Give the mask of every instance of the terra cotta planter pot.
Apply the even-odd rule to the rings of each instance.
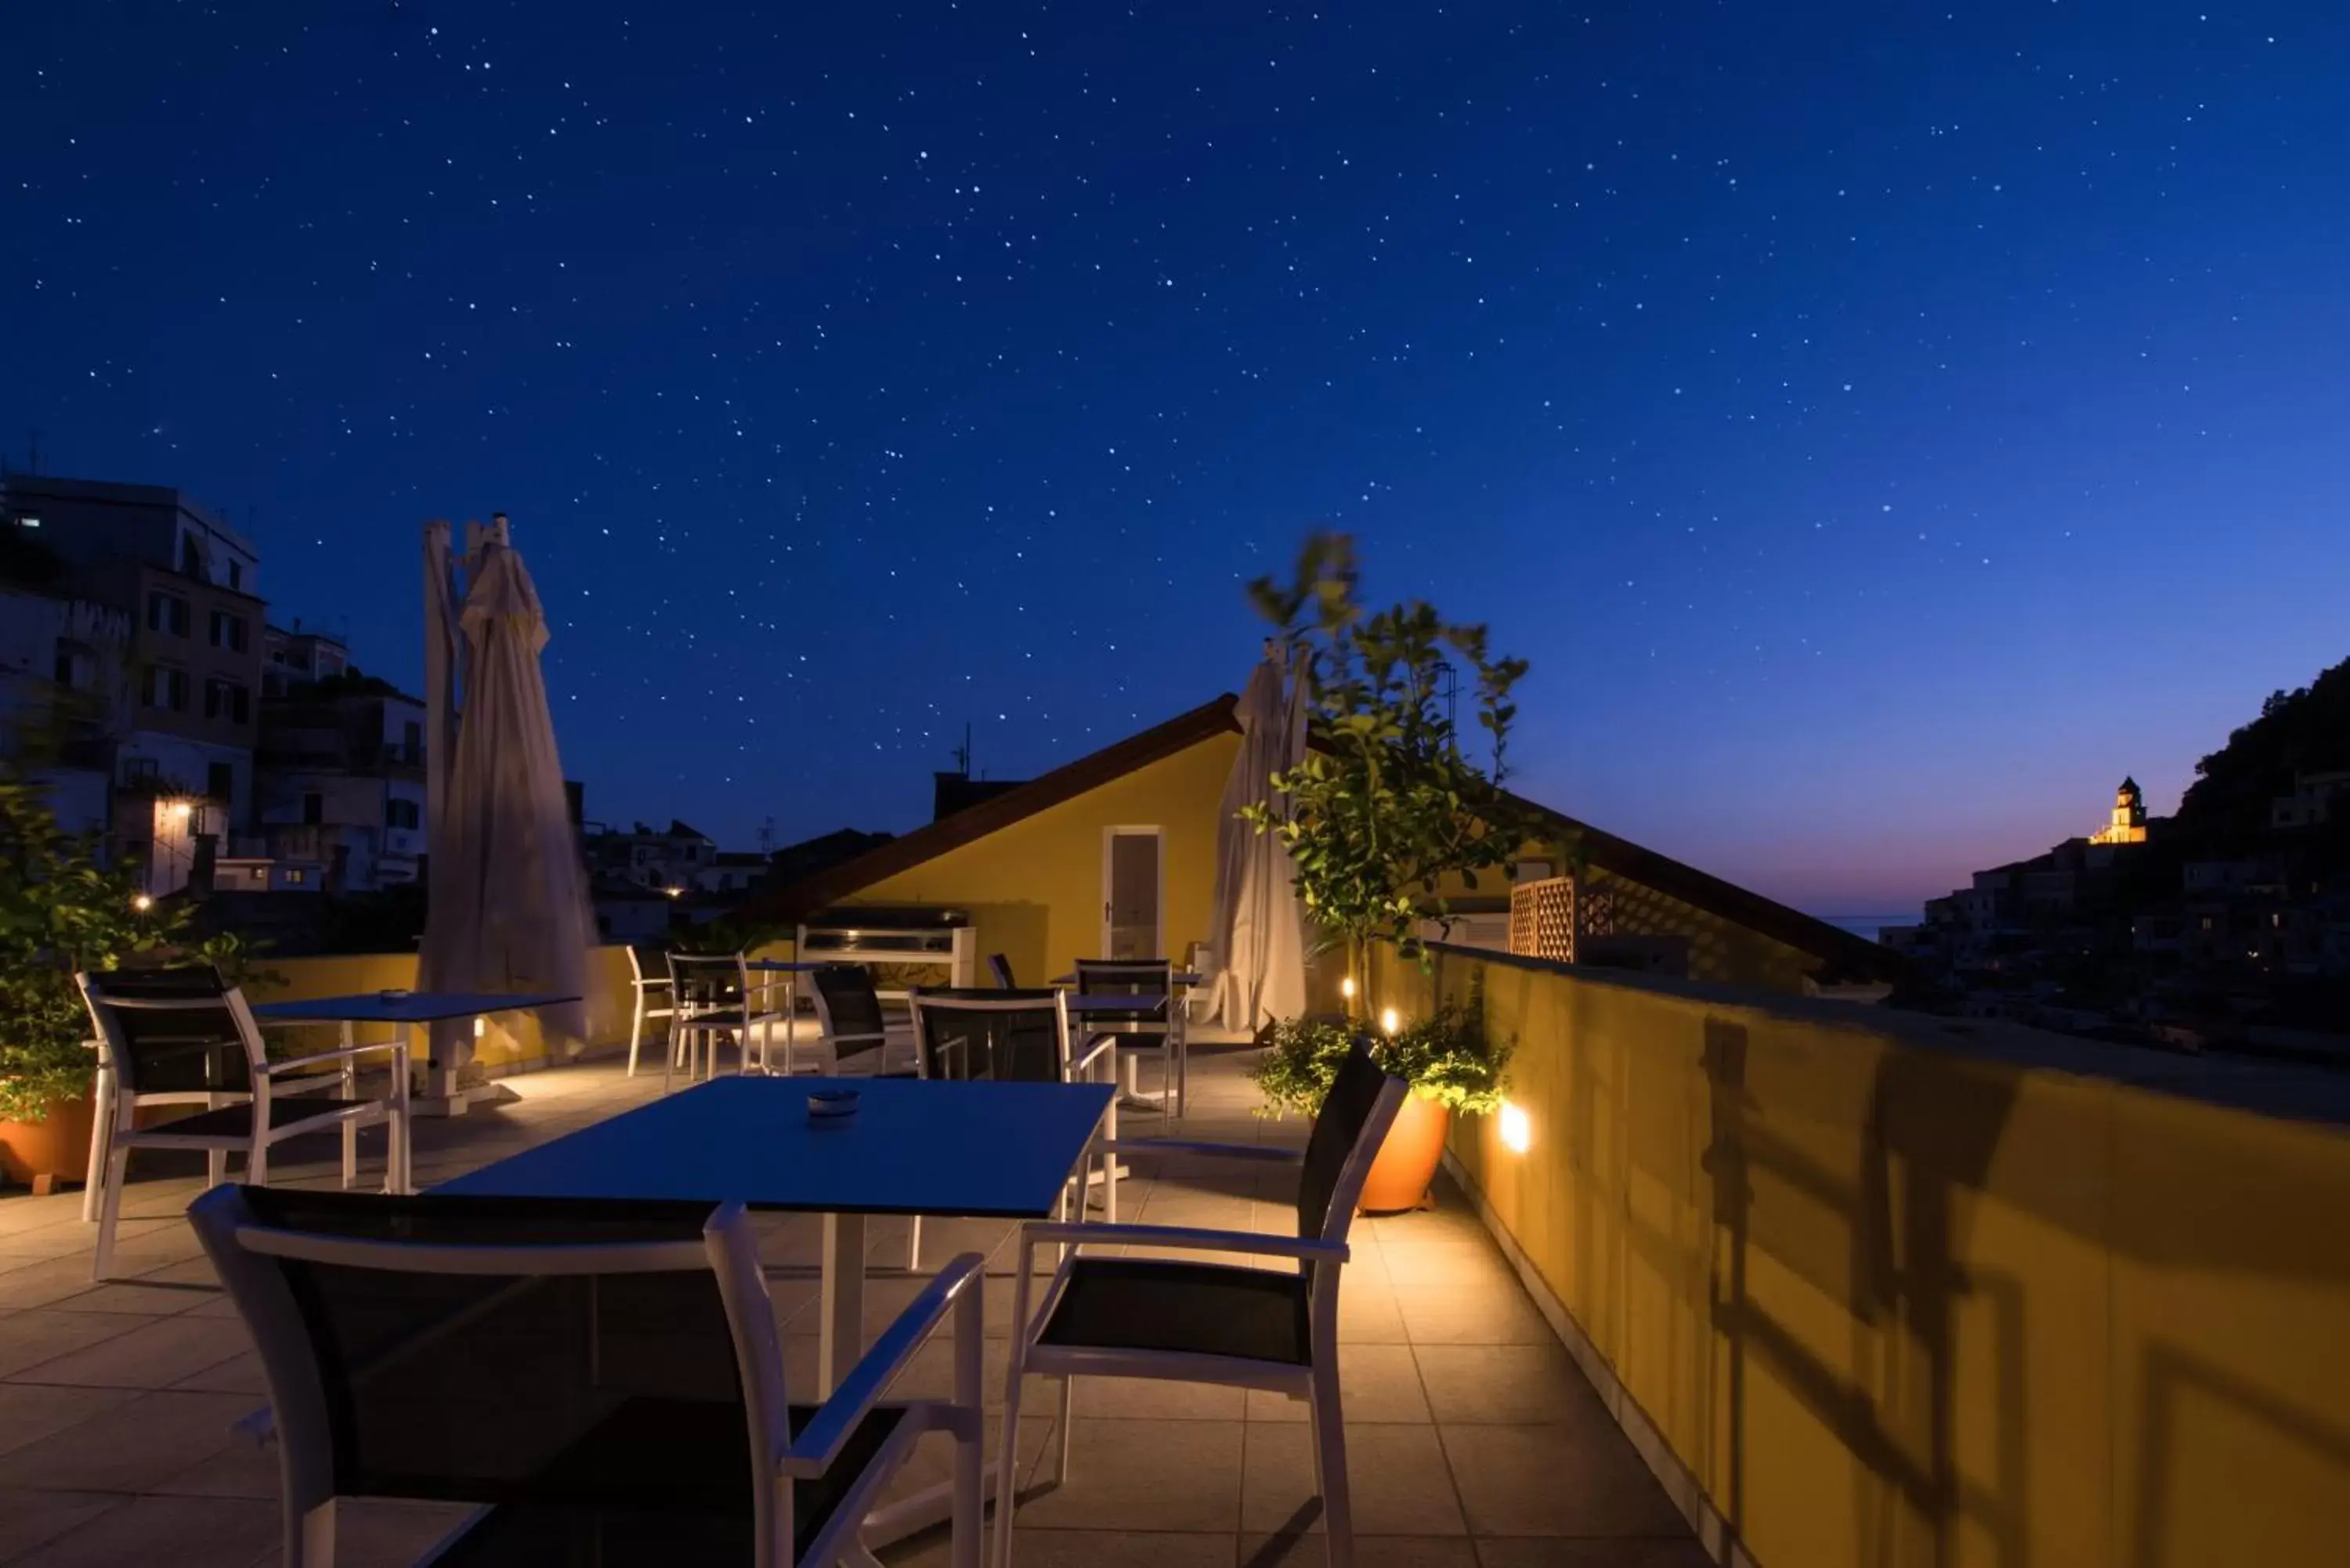
[[[59,1182],[78,1182],[86,1175],[94,1112],[92,1098],[88,1096],[52,1103],[44,1120],[37,1122],[0,1121],[0,1170],[12,1184],[33,1186],[42,1191]]]
[[[1440,1102],[1415,1093],[1408,1093],[1367,1177],[1359,1200],[1361,1210],[1371,1213],[1395,1212],[1419,1208],[1425,1202],[1444,1148],[1451,1110]]]

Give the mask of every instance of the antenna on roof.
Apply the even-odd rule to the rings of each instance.
[[[37,429],[27,429],[28,457],[26,472],[28,475],[37,475],[40,472],[40,439],[43,432]]]
[[[962,742],[953,753],[961,775],[967,779],[971,777],[972,754],[972,728],[970,722],[966,722]]]
[[[763,856],[772,856],[775,849],[775,819],[771,815],[764,819],[758,834],[759,849]]]

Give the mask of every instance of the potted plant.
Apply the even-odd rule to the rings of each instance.
[[[1253,602],[1288,644],[1308,701],[1308,751],[1298,766],[1271,780],[1280,801],[1242,808],[1257,831],[1277,834],[1288,853],[1301,902],[1327,943],[1345,945],[1347,976],[1363,986],[1368,946],[1390,940],[1403,958],[1424,957],[1420,923],[1447,918],[1446,878],[1475,890],[1479,873],[1505,867],[1552,826],[1503,788],[1507,738],[1516,712],[1511,691],[1528,667],[1523,659],[1492,655],[1485,626],[1446,622],[1425,602],[1412,601],[1373,612],[1361,605],[1353,545],[1344,535],[1318,535],[1308,540],[1291,587],[1259,578],[1249,589]],[[1456,699],[1466,694],[1487,741],[1482,761],[1464,750],[1456,722]],[[1461,683],[1456,659],[1471,672]]]
[[[1389,1035],[1372,1034],[1374,1057],[1385,1070],[1405,1079],[1412,1089],[1374,1161],[1358,1202],[1366,1212],[1388,1212],[1424,1206],[1454,1113],[1492,1114],[1501,1107],[1510,1046],[1490,1040],[1478,1012],[1444,1002],[1430,1015],[1409,1022]],[[1364,1025],[1328,1019],[1298,1018],[1277,1021],[1265,1031],[1265,1050],[1252,1072],[1272,1114],[1317,1112],[1342,1061]]]
[[[0,1168],[13,1181],[41,1183],[82,1168],[90,1130],[95,1056],[86,1044],[92,1028],[72,978],[77,971],[109,969],[134,960],[217,963],[233,977],[243,966],[244,948],[235,937],[224,935],[190,945],[184,938],[192,913],[182,901],[149,899],[130,868],[102,866],[92,837],[66,833],[48,806],[45,786],[12,771],[0,775]]]

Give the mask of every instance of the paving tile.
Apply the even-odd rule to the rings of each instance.
[[[1449,1286],[1482,1290],[1501,1284],[1518,1290],[1516,1276],[1490,1240],[1466,1240],[1426,1242],[1390,1242],[1383,1241],[1377,1243],[1389,1279],[1398,1286]]]
[[[1714,1568],[1714,1562],[1692,1535],[1674,1537],[1599,1539],[1484,1538],[1476,1542],[1480,1568]]]
[[[1338,1335],[1341,1343],[1401,1345],[1409,1342],[1408,1326],[1400,1312],[1395,1288],[1379,1273],[1356,1272],[1350,1265],[1341,1281],[1338,1311]]]
[[[1371,1536],[1356,1532],[1354,1568],[1477,1568],[1476,1547],[1465,1537]],[[1243,1534],[1239,1543],[1239,1568],[1326,1568],[1327,1549],[1323,1536],[1318,1533],[1267,1536]]]
[[[1461,1535],[1467,1530],[1435,1428],[1422,1425],[1398,1426],[1348,1422],[1346,1434],[1352,1508],[1357,1534]],[[1311,1431],[1304,1427],[1252,1422],[1246,1435],[1242,1529],[1261,1534],[1320,1533],[1327,1523],[1316,1498]]]
[[[44,1311],[122,1313],[149,1316],[170,1316],[188,1312],[219,1293],[216,1288],[200,1288],[157,1282],[151,1276],[111,1281],[99,1285],[88,1282],[87,1260],[78,1262],[83,1289],[45,1304]]]
[[[1505,1283],[1486,1283],[1465,1288],[1454,1285],[1394,1285],[1393,1297],[1403,1329],[1412,1343],[1425,1345],[1548,1345],[1557,1343],[1553,1329],[1523,1289],[1513,1281]]]
[[[13,1562],[23,1554],[91,1521],[107,1511],[127,1505],[127,1499],[118,1494],[70,1491],[0,1490],[0,1562]]]
[[[1613,1423],[1568,1354],[1555,1340],[1545,1345],[1416,1345],[1412,1347],[1435,1418],[1443,1423],[1572,1424],[1586,1429],[1600,1424],[1614,1431]]]
[[[126,1314],[70,1314],[26,1310],[0,1319],[0,1378],[14,1378],[24,1369],[99,1344],[160,1320]]]
[[[1340,1405],[1347,1422],[1430,1422],[1433,1417],[1410,1346],[1399,1345],[1340,1345]],[[1247,1414],[1251,1422],[1307,1422],[1310,1414],[1305,1400],[1259,1389],[1247,1391]]]
[[[1075,1472],[1061,1484],[1047,1483],[1022,1501],[1021,1521],[1039,1528],[1189,1532],[1237,1531],[1240,1518],[1243,1423],[1237,1421],[1140,1421],[1080,1419],[1074,1423]]]
[[[25,1368],[13,1375],[16,1381],[137,1388],[161,1388],[244,1353],[252,1343],[241,1322],[179,1316],[147,1321],[99,1343]]]
[[[1592,1431],[1556,1426],[1462,1425],[1439,1428],[1471,1531],[1479,1535],[1668,1536],[1681,1532],[1684,1521],[1617,1429]]]
[[[1082,1377],[1077,1379],[1073,1405],[1076,1417],[1171,1420],[1240,1420],[1246,1412],[1250,1391],[1232,1386],[1139,1378]],[[1036,1378],[1045,1398],[1057,1401],[1056,1380]],[[1024,1391],[1024,1402],[1033,1396]]]
[[[266,1402],[266,1378],[256,1351],[247,1350],[227,1360],[198,1371],[170,1385],[172,1388],[249,1394],[258,1402]]]
[[[1232,1568],[1235,1540],[1230,1532],[1159,1532],[1029,1529],[1024,1522],[1014,1536],[1014,1561],[1018,1568]],[[942,1530],[879,1554],[889,1568],[945,1568],[950,1562],[950,1540]]]
[[[280,1495],[281,1459],[275,1445],[259,1443],[238,1438],[199,1463],[161,1481],[149,1490],[154,1494],[211,1496],[274,1500]]]
[[[99,1388],[63,1387],[20,1384],[0,1384],[0,1455],[40,1441],[135,1397],[133,1391]]]
[[[279,1511],[276,1502],[237,1499],[140,1497],[52,1540],[16,1561],[16,1568],[115,1568],[132,1563],[169,1563],[173,1568],[246,1568],[280,1538]]]
[[[119,1492],[144,1492],[170,1477],[185,1472],[234,1441],[229,1426],[252,1412],[255,1401],[243,1395],[186,1391],[144,1393],[40,1441],[0,1456],[0,1488],[36,1487]]]

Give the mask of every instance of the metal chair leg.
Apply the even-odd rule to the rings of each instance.
[[[1326,1541],[1329,1568],[1352,1568],[1354,1558],[1349,1482],[1347,1469],[1343,1417],[1340,1407],[1336,1367],[1316,1365],[1313,1376],[1313,1389],[1309,1401],[1317,1486],[1323,1502]]]
[[[127,1174],[127,1165],[130,1150],[116,1140],[109,1154],[107,1173],[98,1223],[99,1230],[92,1268],[93,1282],[103,1282],[109,1276],[114,1240]]]

